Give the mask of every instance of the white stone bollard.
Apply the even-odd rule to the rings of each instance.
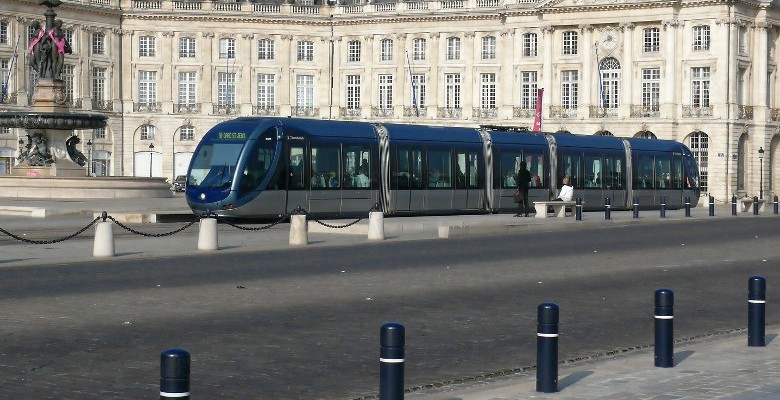
[[[198,250],[219,250],[217,228],[217,220],[214,218],[201,218],[199,222],[199,227]]]
[[[369,213],[368,236],[368,240],[385,240],[383,217],[383,212],[378,212],[374,211]]]
[[[290,224],[289,245],[308,245],[308,229],[306,215],[304,214],[300,214],[296,215],[292,215],[290,220]]]
[[[104,221],[102,222],[97,222],[95,231],[93,251],[93,257],[111,257],[115,256],[115,248],[113,234],[113,221]]]

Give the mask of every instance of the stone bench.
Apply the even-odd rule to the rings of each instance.
[[[749,212],[752,210],[752,206],[754,201],[753,198],[742,198],[738,199],[738,203],[741,203],[742,207],[740,208],[742,212]],[[766,199],[758,199],[759,208],[759,212],[764,212],[764,207],[767,201]]]
[[[553,214],[557,217],[562,218],[566,217],[566,207],[574,207],[577,203],[573,201],[535,201],[533,202],[536,212],[536,218],[547,218],[547,213],[548,207],[553,207]]]

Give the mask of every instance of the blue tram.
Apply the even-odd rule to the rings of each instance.
[[[658,208],[663,197],[669,209],[682,207],[685,197],[690,197],[694,206],[699,197],[698,169],[690,150],[681,143],[665,140],[558,134],[519,131],[495,127],[470,128],[265,117],[261,118],[240,118],[220,123],[206,133],[196,149],[190,164],[185,192],[188,203],[195,213],[212,212],[225,217],[273,217],[301,206],[310,213],[325,217],[363,215],[377,202],[388,215],[514,211],[515,176],[521,161],[525,161],[533,177],[529,193],[530,201],[555,199],[562,177],[569,176],[576,196],[583,199],[585,210],[603,209],[603,198],[610,197],[613,209],[631,209],[633,197],[638,197],[643,208]]]

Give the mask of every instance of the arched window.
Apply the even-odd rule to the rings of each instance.
[[[634,136],[636,138],[653,139],[657,139],[656,135],[653,133],[649,131],[645,130],[637,132]]]
[[[699,172],[700,176],[699,183],[701,191],[706,193],[708,184],[707,183],[708,148],[709,140],[708,135],[700,131],[691,133],[689,137],[688,146],[692,152],[695,159],[699,167]]]
[[[594,136],[614,136],[614,134],[607,130],[600,130],[596,132],[595,131]]]
[[[140,140],[155,140],[155,127],[152,125],[143,125],[140,129]]]
[[[191,125],[184,125],[180,127],[180,141],[193,141],[194,139],[194,127]]]
[[[737,155],[737,190],[745,190],[745,181],[746,159],[746,151],[748,135],[744,132],[740,137],[738,144]]]
[[[619,105],[619,91],[621,75],[621,67],[619,61],[614,58],[610,57],[602,60],[599,65],[599,69],[601,76],[601,88],[599,105],[606,110],[616,110]]]

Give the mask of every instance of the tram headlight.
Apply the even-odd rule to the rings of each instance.
[[[201,193],[199,197],[200,197],[201,200],[205,200],[206,198],[206,197],[205,193]]]

